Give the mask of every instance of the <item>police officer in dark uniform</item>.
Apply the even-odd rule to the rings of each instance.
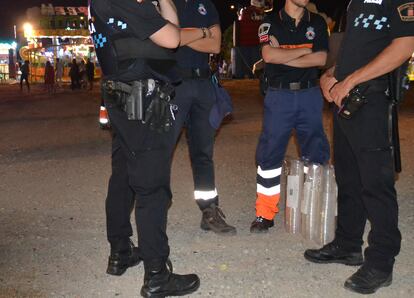
[[[171,202],[170,179],[170,169],[174,135],[171,128],[173,116],[170,112],[172,108],[170,101],[173,96],[171,85],[179,80],[173,69],[174,62],[171,49],[176,48],[180,40],[177,18],[175,8],[171,0],[148,1],[126,0],[92,0],[90,4],[90,29],[100,64],[104,75],[102,87],[103,95],[113,129],[112,170],[106,203],[107,227],[107,235],[111,248],[107,273],[120,276],[130,267],[136,265],[142,258],[145,269],[144,283],[140,294],[145,297],[160,297],[189,294],[198,289],[200,281],[196,274],[180,275],[172,273],[172,266],[168,259],[169,253],[168,239],[166,234],[167,212]],[[134,247],[130,239],[132,232],[130,221],[130,214],[134,204],[139,248]]]
[[[338,214],[335,240],[320,249],[305,251],[305,258],[315,263],[340,263],[348,265],[362,265],[357,272],[347,279],[344,286],[349,290],[364,294],[374,293],[377,289],[391,284],[395,258],[400,250],[401,236],[398,226],[398,207],[394,179],[394,170],[389,131],[389,108],[391,103],[386,91],[389,86],[389,72],[396,68],[409,58],[414,51],[414,3],[410,0],[352,0],[348,6],[347,17],[347,27],[335,67],[327,71],[321,79],[321,86],[326,99],[336,105],[334,116],[334,144],[335,170],[338,187]],[[371,228],[368,237],[368,246],[365,250],[363,259],[361,251],[366,220],[370,220]],[[364,103],[358,109],[348,108],[349,101],[356,96],[366,99],[356,101]],[[349,111],[344,115],[343,110]]]
[[[328,39],[327,24],[321,16],[310,12],[305,8],[310,0],[287,0],[282,10],[273,12],[266,16],[262,24],[259,28],[259,38],[262,45],[262,55],[265,62],[265,74],[268,84],[264,105],[263,129],[256,152],[257,176],[256,218],[251,224],[250,231],[254,233],[267,232],[274,224],[273,218],[278,211],[278,204],[280,197],[280,180],[282,165],[287,145],[293,129],[295,129],[300,146],[302,157],[310,162],[325,164],[329,159],[329,145],[323,129],[322,118],[323,99],[318,82],[318,67],[323,66],[326,62],[328,47]]]
[[[209,67],[209,53],[219,53],[221,48],[221,33],[219,16],[213,3],[209,0],[173,0],[176,6],[181,28],[181,43],[175,57],[184,81],[176,88],[176,103],[179,109],[177,116],[175,130],[176,140],[179,136],[183,125],[186,124],[187,137],[192,165],[194,184],[194,196],[197,203],[202,212],[201,228],[223,235],[236,235],[236,229],[225,222],[224,215],[219,206],[219,201],[215,181],[213,156],[214,142],[216,131],[209,122],[210,112],[216,101],[216,97]]]

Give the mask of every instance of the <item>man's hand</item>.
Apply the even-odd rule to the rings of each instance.
[[[340,106],[341,108],[343,99],[348,96],[351,90],[355,87],[349,80],[346,79],[334,85],[330,92],[330,95],[332,99],[339,108]]]
[[[333,86],[338,82],[334,76],[332,71],[328,70],[321,76],[320,82],[320,86],[324,96],[328,102],[332,102],[333,100],[332,96],[331,96],[330,92]]]
[[[275,36],[271,35],[270,36],[270,46],[273,47],[279,47],[280,45],[278,41]]]

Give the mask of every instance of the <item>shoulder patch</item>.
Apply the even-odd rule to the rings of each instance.
[[[400,16],[400,20],[410,22],[414,21],[414,2],[409,2],[399,6],[397,9]]]
[[[268,42],[269,40],[269,33],[271,25],[270,23],[264,23],[262,24],[261,24],[258,30],[258,34],[260,42],[261,43]]]
[[[205,6],[203,5],[205,4],[200,3],[198,8],[198,12],[202,15],[205,15],[203,16],[207,15],[207,10]]]

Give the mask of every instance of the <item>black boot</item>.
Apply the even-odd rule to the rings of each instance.
[[[111,253],[108,260],[107,274],[119,276],[126,272],[126,270],[130,267],[138,265],[141,260],[139,256],[139,248],[135,247],[132,241],[128,239],[128,243],[127,248],[120,249],[115,247],[117,245],[110,245],[114,247],[111,249]]]
[[[198,276],[194,274],[182,275],[174,274],[172,269],[172,265],[170,261],[167,262],[168,268],[167,268],[166,264],[152,268],[145,268],[144,284],[141,290],[141,296],[146,297],[161,298],[169,296],[181,296],[190,294],[194,292],[199,288],[200,284],[200,280]]]
[[[264,233],[268,232],[268,229],[274,226],[274,222],[275,221],[266,219],[260,216],[258,217],[256,217],[254,221],[251,223],[250,230],[251,233]]]
[[[221,209],[215,204],[211,204],[210,206],[202,210],[202,217],[200,226],[202,230],[210,231],[210,230],[218,234],[223,235],[236,235],[236,228],[230,225],[225,222],[225,216]]]
[[[371,268],[365,265],[360,268],[360,269],[345,281],[344,287],[349,290],[362,294],[371,294],[375,292],[380,288],[389,286],[392,282],[392,273],[383,272],[373,268]]]
[[[363,262],[363,257],[361,251],[356,251],[352,252],[343,248],[342,248],[333,242],[327,244],[320,249],[309,249],[305,251],[304,256],[306,260],[316,263],[328,264],[329,263],[338,263],[353,266],[360,266]]]

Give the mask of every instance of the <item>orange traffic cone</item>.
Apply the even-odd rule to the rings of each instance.
[[[100,106],[99,119],[99,124],[102,129],[105,129],[110,127],[110,124],[107,110],[105,106],[103,105]]]

